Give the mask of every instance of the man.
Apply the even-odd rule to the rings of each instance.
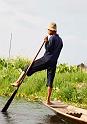
[[[57,61],[60,54],[61,50],[63,46],[63,44],[62,40],[57,33],[57,27],[56,23],[53,22],[49,24],[48,27],[48,35],[50,36],[46,36],[44,39],[46,52],[45,50],[44,56],[39,59],[35,60],[35,61],[32,66],[27,73],[27,76],[31,76],[34,73],[38,71],[44,70],[47,69],[47,79],[48,93],[47,100],[47,104],[52,104],[50,99],[52,91],[53,86],[53,82],[55,74]],[[16,82],[15,81],[12,85],[17,87],[21,84],[20,81],[21,83],[21,78],[24,72],[25,73],[27,69],[26,67]]]

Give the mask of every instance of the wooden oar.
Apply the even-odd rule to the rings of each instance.
[[[2,110],[0,111],[2,112],[6,112],[11,103],[15,96],[20,86],[20,84],[13,93],[9,99],[6,103]],[[27,73],[33,64],[38,55],[42,48],[44,44],[44,42],[43,42],[40,48],[32,62],[30,66],[28,66],[26,73],[25,71],[21,78],[21,82],[22,84],[22,82],[24,79]]]

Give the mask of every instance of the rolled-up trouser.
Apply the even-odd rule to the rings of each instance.
[[[52,66],[51,66],[49,62],[45,62],[45,60],[43,56],[42,58],[35,60],[32,66],[31,65],[31,69],[30,67],[29,70],[27,72],[27,76],[30,76],[34,73],[38,71],[41,71],[47,69],[47,86],[51,87],[52,89],[53,85],[53,82],[55,74],[56,69],[56,65]],[[28,67],[29,66],[25,66],[27,67],[23,70],[26,71]]]

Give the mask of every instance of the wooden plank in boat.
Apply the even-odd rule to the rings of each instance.
[[[58,101],[52,101],[52,103],[53,104],[49,105],[45,102],[43,102],[43,104],[52,110],[59,116],[63,118],[68,119],[74,122],[77,122],[77,124],[87,124],[87,110],[79,108],[69,105],[62,103],[64,102]]]

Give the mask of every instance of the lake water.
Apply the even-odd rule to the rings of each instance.
[[[59,119],[57,115],[55,115],[53,111],[52,111],[41,103],[35,102],[28,102],[24,100],[14,100],[8,109],[7,113],[4,113],[4,115],[1,111],[0,113],[0,124],[72,124],[68,122],[67,122],[62,119]],[[8,99],[6,99],[2,97],[0,97],[0,110],[2,110],[3,107]]]

